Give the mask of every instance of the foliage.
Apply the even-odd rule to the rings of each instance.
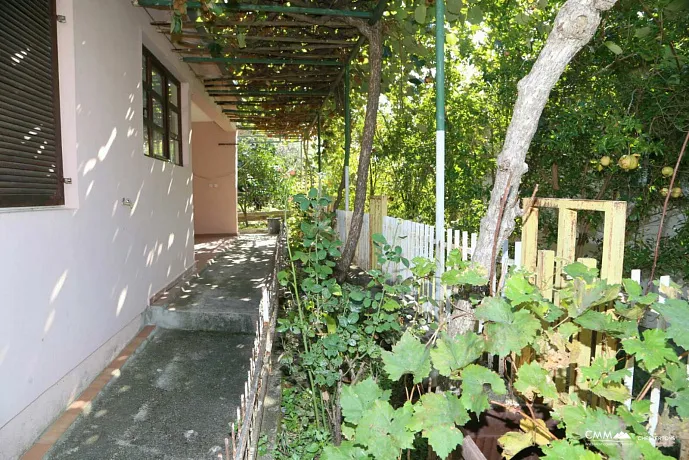
[[[330,435],[328,431],[316,427],[312,416],[310,395],[298,387],[283,387],[281,401],[283,412],[281,419],[281,426],[273,455],[278,460],[290,460],[315,459],[330,440]]]
[[[396,299],[410,291],[409,284],[391,284],[388,277],[379,270],[369,272],[370,280],[365,289],[355,285],[339,285],[333,275],[334,260],[339,257],[341,244],[331,226],[332,215],[326,211],[331,199],[319,196],[314,188],[308,195],[299,194],[294,197],[294,204],[303,217],[298,226],[299,241],[289,241],[291,268],[278,274],[279,283],[291,291],[292,301],[284,316],[278,320],[278,331],[284,333],[287,341],[292,340],[283,358],[283,363],[287,364],[295,375],[304,374],[309,378],[304,383],[309,389],[312,399],[313,414],[317,428],[329,426],[335,435],[339,429],[339,388],[343,379],[354,383],[379,367],[383,348],[391,346],[399,336],[400,326],[398,315],[401,305]],[[388,260],[402,261],[399,252],[389,248],[379,256],[383,263]],[[354,409],[342,407],[346,412]],[[337,420],[333,427],[330,420]]]
[[[442,323],[424,344],[409,328],[390,352],[384,351],[383,370],[393,380],[411,376],[414,385],[431,376],[431,367],[451,383],[435,393],[421,393],[417,400],[409,393],[405,404],[396,408],[389,403],[390,393],[381,389],[371,378],[343,390],[343,432],[347,440],[339,446],[328,446],[323,453],[323,459],[355,458],[397,459],[410,446],[412,437],[420,434],[442,459],[462,443],[463,437],[459,427],[468,421],[470,412],[479,415],[495,403],[521,415],[520,430],[507,433],[498,440],[504,457],[509,459],[532,446],[540,447],[546,458],[626,459],[631,458],[662,459],[667,457],[649,443],[647,429],[649,413],[648,389],[653,382],[662,382],[668,396],[665,401],[685,423],[689,417],[689,386],[686,365],[680,363],[675,347],[683,342],[681,315],[689,314],[689,303],[679,299],[661,305],[655,295],[642,296],[640,286],[632,280],[624,280],[624,286],[608,285],[580,263],[564,268],[571,278],[559,291],[562,308],[555,306],[528,283],[528,274],[516,271],[506,282],[507,298],[485,297],[475,312],[484,322],[483,333],[451,337],[444,333]],[[579,362],[579,341],[568,341],[581,328],[582,319],[594,312],[611,320],[590,321],[595,330],[621,338],[622,350],[636,358],[637,365],[650,373],[649,383],[634,398],[622,381],[630,372],[618,366],[614,356],[605,347],[589,366],[579,366],[570,392],[557,385],[553,372]],[[520,403],[500,402],[495,396],[507,393],[506,382],[495,372],[476,363],[485,350],[507,357],[517,370],[509,384],[510,392],[520,397]],[[640,331],[634,318],[654,308],[666,322],[677,325],[664,330]],[[565,434],[561,439],[534,415],[534,403],[548,403]],[[515,356],[519,356],[527,346],[535,353],[535,360],[516,366]],[[588,403],[591,397],[609,401],[607,406],[597,407]]]
[[[290,192],[291,180],[296,173],[294,169],[295,154],[290,148],[276,143],[263,136],[255,135],[240,137],[238,144],[238,203],[244,214],[250,210],[260,210],[265,207],[283,208],[285,199]]]

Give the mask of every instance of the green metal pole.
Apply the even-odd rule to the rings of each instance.
[[[445,40],[444,19],[445,7],[444,0],[436,0],[436,213],[435,218],[436,260],[438,268],[436,276],[436,299],[441,300],[441,288],[440,277],[444,271],[445,253],[444,239],[445,231],[444,207],[445,189],[445,80],[444,64],[445,54],[444,46]]]
[[[351,143],[351,121],[350,98],[350,65],[349,62],[345,65],[344,84],[344,90],[345,130],[345,144],[344,148],[345,152],[344,165],[345,195],[345,211],[349,212],[349,167]]]

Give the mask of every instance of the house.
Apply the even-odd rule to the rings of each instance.
[[[0,5],[0,251],[3,261],[0,286],[3,296],[0,306],[0,459],[16,459],[137,333],[143,325],[142,316],[152,296],[194,269],[194,236],[201,233],[236,234],[236,129],[206,92],[203,84],[188,63],[182,62],[168,38],[150,25],[155,11],[133,6],[130,0],[5,0]]]

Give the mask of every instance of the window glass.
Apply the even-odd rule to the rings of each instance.
[[[178,105],[179,94],[179,90],[178,85],[172,82],[168,82],[168,89],[169,101],[172,106],[177,107]]]
[[[164,157],[164,137],[163,133],[157,130],[153,130],[153,155],[159,157]]]
[[[178,142],[175,140],[171,140],[169,145],[170,159],[173,162],[177,163],[178,147]]]
[[[178,134],[179,124],[179,117],[177,113],[173,111],[170,111],[170,115],[169,126],[171,136],[176,138],[179,133]]]
[[[151,83],[153,91],[160,95],[164,94],[163,93],[163,79],[159,72],[154,68],[151,72]]]
[[[153,123],[159,127],[163,128],[164,124],[163,119],[164,121],[163,114],[163,106],[161,102],[157,98],[153,98],[153,102],[152,106],[153,112]]]

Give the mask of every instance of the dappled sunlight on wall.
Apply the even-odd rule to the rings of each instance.
[[[63,152],[74,165],[73,184],[65,187],[78,195],[77,206],[72,209],[62,209],[0,213],[0,250],[6,263],[1,276],[3,319],[0,323],[0,384],[8,398],[0,398],[0,429],[70,373],[121,331],[138,328],[138,319],[152,295],[166,286],[193,264],[193,240],[192,171],[189,145],[184,150],[186,166],[182,167],[144,156],[142,136],[141,55],[140,24],[148,26],[145,12],[125,2],[75,2],[76,8],[66,23],[75,30],[74,99],[71,112],[77,140]],[[68,381],[55,399],[39,403],[51,418],[75,399],[89,373],[80,370],[73,380]],[[41,419],[16,430],[16,436],[23,436],[22,431],[41,430]],[[102,353],[105,361],[123,343],[115,343]],[[123,199],[131,199],[131,207],[123,205]],[[161,53],[157,46],[150,46],[153,53]],[[128,15],[145,15],[139,20]],[[188,89],[181,92],[188,100]]]

